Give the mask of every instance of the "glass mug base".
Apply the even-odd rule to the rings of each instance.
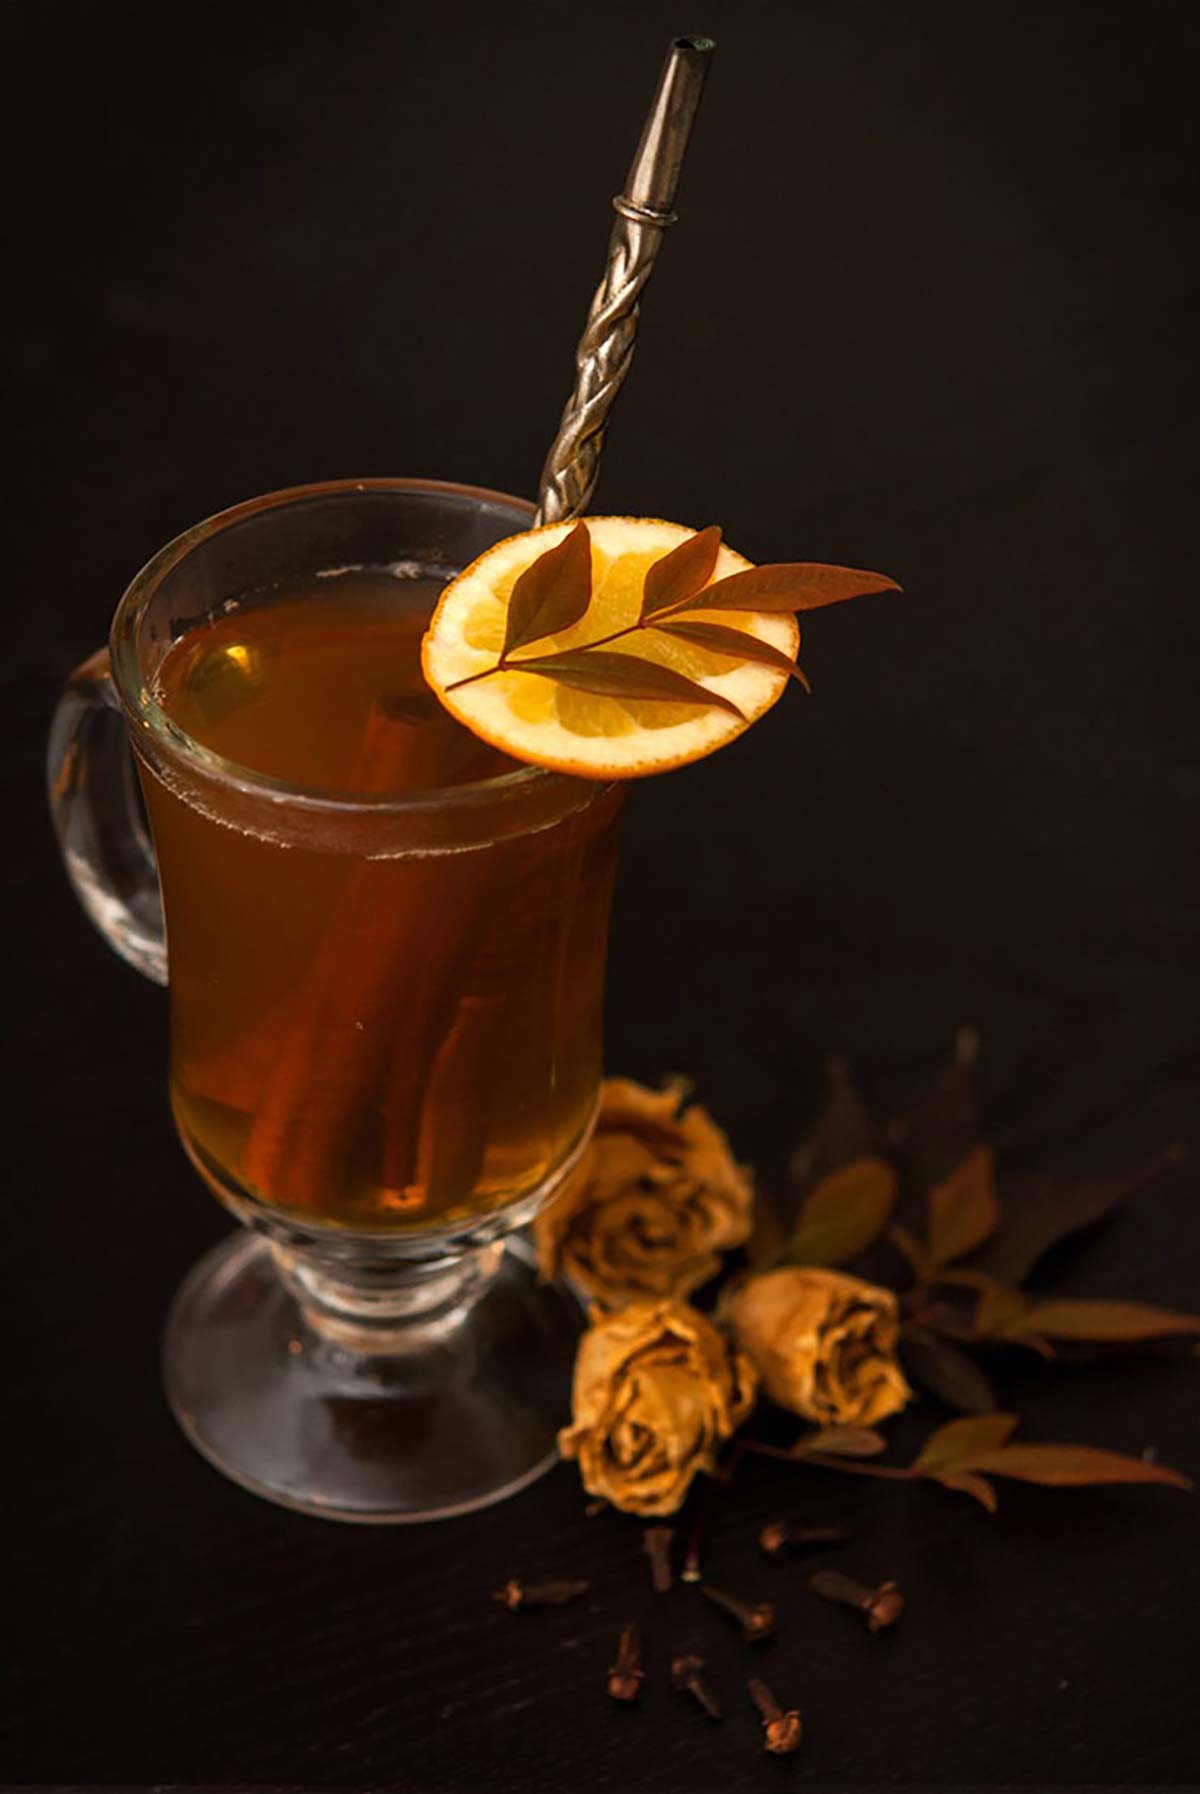
[[[486,1247],[459,1269],[464,1286],[446,1288],[442,1298],[394,1333],[381,1334],[375,1350],[343,1337],[302,1302],[269,1240],[241,1232],[206,1254],[187,1278],[170,1309],[162,1362],[168,1399],[183,1432],[210,1463],[242,1487],[294,1511],[350,1522],[401,1524],[467,1514],[517,1493],[557,1463],[556,1435],[568,1417],[571,1365],[583,1318],[578,1303],[563,1285],[539,1283],[528,1247],[519,1239]]]

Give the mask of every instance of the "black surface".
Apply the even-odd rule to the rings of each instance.
[[[721,524],[750,557],[835,559],[890,570],[908,591],[815,618],[804,653],[818,696],[790,699],[730,752],[640,790],[630,812],[612,950],[609,1064],[637,1076],[684,1068],[746,1156],[770,1162],[813,1112],[824,1053],[845,1046],[882,1098],[903,1102],[966,1019],[982,1029],[987,1107],[1014,1164],[1124,1165],[1193,1130],[1200,1069],[1194,845],[1200,778],[1192,528],[1196,294],[1181,257],[1192,228],[1194,103],[1188,9],[709,5],[702,19],[669,5],[267,9],[166,11],[115,3],[7,8],[6,364],[10,384],[4,793],[8,846],[5,1463],[4,1779],[29,1783],[306,1783],[540,1790],[744,1788],[772,1781],[740,1683],[744,1654],[707,1609],[648,1596],[635,1522],[585,1517],[572,1468],[489,1515],[415,1532],[334,1529],[271,1509],[224,1483],[189,1450],[165,1413],[154,1360],[168,1294],[226,1223],[183,1163],[163,1101],[164,1002],[91,935],[56,868],[40,790],[41,745],[56,686],[99,640],[126,579],[159,544],[198,517],[265,488],[356,472],[423,473],[530,492],[567,387],[570,352],[601,258],[607,219],[666,37],[699,24],[721,42],[596,506]],[[1064,1493],[1006,1488],[994,1521],[952,1497],[754,1467],[712,1530],[709,1571],[736,1590],[776,1595],[784,1620],[761,1672],[803,1708],[810,1736],[795,1781],[833,1787],[1183,1784],[1200,1779],[1194,1708],[1200,1565],[1194,1502],[1164,1490]],[[1196,1367],[1187,1356],[1069,1374],[1021,1368],[1005,1381],[1032,1438],[1080,1438],[1199,1469]],[[751,1523],[794,1495],[863,1529],[854,1567],[901,1579],[912,1606],[901,1634],[869,1645],[850,1619],[756,1559]],[[1200,1303],[1195,1162],[1062,1262],[1064,1288]],[[594,1577],[586,1606],[513,1620],[485,1592],[514,1569]],[[619,1625],[636,1612],[647,1625],[653,1681],[639,1711],[615,1710],[601,1691]],[[685,1639],[709,1655],[731,1712],[722,1729],[675,1705],[662,1672]]]

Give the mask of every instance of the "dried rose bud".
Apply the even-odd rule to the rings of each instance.
[[[764,1393],[775,1403],[823,1426],[870,1426],[901,1408],[912,1394],[897,1362],[899,1318],[896,1295],[845,1273],[818,1268],[785,1267],[751,1278],[732,1299],[731,1314],[736,1341],[762,1374]]]
[[[585,1488],[622,1510],[652,1518],[676,1513],[696,1473],[714,1470],[720,1446],[731,1436],[752,1407],[757,1380],[748,1359],[732,1349],[710,1320],[683,1302],[638,1303],[608,1315],[594,1313],[577,1353],[572,1394],[573,1422],[558,1435],[562,1456],[578,1460]]]
[[[686,1296],[720,1269],[720,1253],[746,1241],[752,1227],[753,1185],[748,1171],[733,1160],[726,1137],[701,1106],[683,1107],[687,1089],[679,1080],[656,1092],[624,1078],[604,1082],[593,1140],[577,1171],[533,1223],[542,1275],[567,1275],[606,1307],[617,1308],[638,1301]]]

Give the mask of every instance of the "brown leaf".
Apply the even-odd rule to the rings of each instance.
[[[1055,1350],[1046,1337],[1023,1324],[1028,1305],[1027,1299],[1019,1289],[981,1278],[975,1284],[982,1292],[973,1317],[973,1335],[980,1341],[996,1340],[1030,1348],[1049,1361],[1056,1357]]]
[[[974,1329],[977,1335],[1004,1336],[1012,1322],[1019,1319],[1026,1307],[1026,1299],[1020,1290],[1009,1285],[981,1277],[971,1282],[982,1291],[974,1314]]]
[[[795,1449],[798,1455],[811,1451],[829,1455],[862,1458],[876,1455],[886,1449],[886,1438],[875,1429],[847,1427],[829,1427],[812,1433],[799,1442]]]
[[[580,522],[562,541],[535,559],[516,580],[510,597],[502,659],[513,650],[569,628],[586,614],[592,596],[592,571],[590,537],[585,523]]]
[[[983,1477],[968,1471],[944,1471],[934,1475],[930,1478],[948,1489],[970,1495],[990,1513],[997,1512],[997,1499],[993,1486]]]
[[[979,1455],[1002,1447],[1011,1436],[1018,1423],[1018,1416],[1010,1413],[990,1413],[968,1416],[948,1422],[929,1437],[911,1467],[915,1474],[926,1475],[948,1469],[980,1468]]]
[[[979,1119],[974,1070],[979,1041],[974,1029],[964,1026],[958,1030],[953,1058],[939,1071],[929,1087],[907,1116],[890,1131],[898,1140],[901,1159],[918,1188],[925,1189],[946,1179],[968,1154],[979,1137]]]
[[[828,1089],[825,1104],[808,1139],[793,1155],[788,1172],[794,1184],[804,1188],[858,1158],[878,1156],[881,1140],[880,1132],[852,1082],[846,1057],[834,1054],[827,1062]]]
[[[689,537],[672,550],[652,563],[644,577],[641,616],[642,621],[686,600],[699,591],[711,577],[720,549],[722,533],[720,526],[712,525]]]
[[[667,621],[653,624],[654,628],[724,656],[763,665],[786,673],[800,682],[811,693],[808,679],[800,667],[785,653],[760,637],[743,631],[705,622]]]
[[[1087,1446],[1047,1444],[1014,1445],[973,1454],[965,1468],[1048,1486],[1081,1486],[1094,1484],[1159,1483],[1190,1490],[1193,1486],[1190,1480],[1179,1472],[1146,1460]]]
[[[1002,1329],[1006,1336],[1019,1336],[1029,1332],[1054,1339],[1111,1342],[1147,1340],[1185,1333],[1200,1333],[1200,1316],[1173,1311],[1146,1304],[1118,1300],[1061,1298],[1030,1303],[1006,1320]]]
[[[995,1230],[1000,1220],[1000,1211],[995,1191],[993,1157],[990,1148],[982,1145],[975,1148],[947,1178],[930,1191],[928,1201],[928,1247],[931,1260],[938,1266],[952,1263],[981,1245]]]
[[[1043,1255],[1073,1233],[1086,1229],[1110,1214],[1141,1185],[1179,1161],[1177,1150],[1168,1150],[1157,1162],[1117,1178],[1070,1179],[1054,1173],[1038,1173],[1004,1185],[1004,1226],[980,1259],[981,1267],[997,1277],[1013,1283],[1023,1283]]]
[[[945,1266],[938,1269],[936,1281],[939,1286],[954,1288],[959,1287],[980,1292],[1010,1289],[1009,1285],[1000,1283],[997,1279],[972,1266]]]
[[[750,1264],[757,1269],[771,1268],[778,1264],[787,1238],[787,1228],[781,1218],[777,1198],[761,1187],[756,1190],[752,1214],[753,1218],[752,1231],[745,1248]]]
[[[837,1266],[845,1264],[867,1248],[883,1229],[896,1199],[898,1182],[895,1171],[885,1160],[873,1156],[853,1160],[818,1183],[801,1206],[797,1227],[781,1253],[781,1264]]]
[[[731,609],[747,611],[795,611],[815,609],[871,593],[901,589],[895,582],[878,573],[814,563],[782,563],[763,565],[730,575],[675,605],[674,609]]]
[[[996,1398],[984,1373],[968,1354],[936,1334],[922,1327],[909,1326],[904,1329],[901,1341],[901,1356],[904,1367],[911,1380],[952,1408],[968,1414],[988,1413],[996,1408]]]
[[[918,1278],[923,1278],[930,1274],[932,1267],[922,1244],[903,1224],[894,1224],[888,1231],[888,1240],[902,1255]]]
[[[714,706],[745,721],[743,714],[729,698],[666,667],[634,655],[610,651],[580,649],[511,662],[508,670],[535,673],[582,692],[622,699],[638,699]]]

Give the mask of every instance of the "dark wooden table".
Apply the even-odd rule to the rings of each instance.
[[[816,1108],[824,1054],[842,1047],[886,1108],[918,1089],[963,1020],[981,1028],[986,1112],[1011,1165],[1125,1166],[1194,1131],[1200,1067],[1194,843],[1200,787],[1192,549],[1196,294],[1181,260],[1194,177],[1189,45],[1183,8],[1082,9],[713,4],[697,19],[657,0],[634,7],[245,8],[237,15],[114,4],[21,6],[5,15],[10,151],[3,351],[9,380],[5,685],[6,1025],[5,1696],[0,1775],[16,1784],[299,1784],[547,1791],[730,1789],[768,1784],[736,1642],[689,1594],[650,1596],[634,1521],[586,1517],[573,1468],[487,1515],[419,1530],[338,1529],[272,1509],[225,1483],[190,1451],[165,1412],[155,1355],[169,1293],[227,1222],[184,1165],[164,1102],[165,1003],[90,934],[57,870],[39,784],[43,733],[62,676],[99,642],[126,579],[164,539],[249,493],[340,473],[422,473],[529,491],[566,390],[571,347],[601,258],[606,218],[667,36],[700,24],[721,45],[596,506],[721,524],[753,559],[819,558],[887,568],[908,591],[814,619],[804,655],[818,695],[789,701],[728,754],[639,790],[629,816],[612,948],[609,1065],[637,1077],[686,1070],[745,1156],[773,1166]],[[1005,1491],[995,1520],[952,1496],[754,1466],[712,1520],[708,1569],[734,1589],[776,1597],[783,1621],[761,1671],[805,1710],[809,1742],[791,1774],[819,1788],[1183,1785],[1200,1779],[1194,1712],[1200,1565],[1194,1503],[1168,1491]],[[1001,1382],[1032,1438],[1084,1439],[1199,1470],[1196,1365],[1186,1351],[1070,1373],[1006,1365]],[[1057,1263],[1061,1288],[1199,1304],[1200,1231],[1194,1161]],[[875,1644],[756,1555],[754,1522],[793,1501],[862,1529],[855,1567],[900,1580],[911,1602],[902,1632]],[[512,1619],[486,1593],[513,1570],[590,1575],[595,1595],[571,1610]],[[689,1640],[709,1655],[731,1716],[711,1729],[665,1689],[664,1659]],[[601,1691],[620,1623],[643,1620],[654,1678],[638,1711],[617,1710]],[[927,1406],[900,1429],[901,1455],[939,1415]]]

